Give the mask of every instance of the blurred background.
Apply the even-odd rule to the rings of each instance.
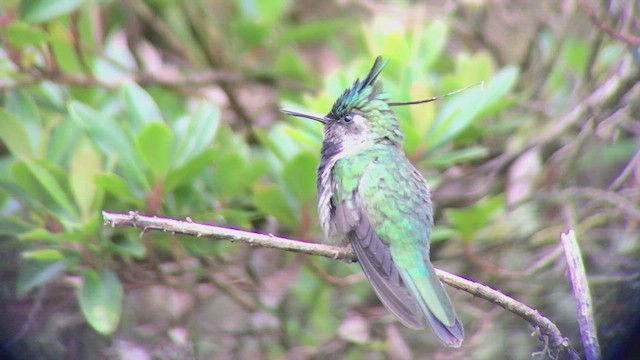
[[[467,332],[461,349],[442,348],[430,332],[405,329],[379,303],[357,264],[206,239],[103,226],[101,210],[165,216],[319,242],[323,242],[316,215],[315,175],[322,135],[319,123],[283,116],[278,110],[282,105],[326,114],[337,96],[358,77],[364,77],[377,55],[391,58],[381,77],[392,102],[425,99],[478,83],[484,84],[427,105],[394,108],[406,135],[404,150],[432,186],[436,215],[431,256],[436,266],[488,285],[532,306],[555,323],[576,349],[582,353],[571,290],[559,233],[574,228],[586,263],[604,358],[632,358],[631,335],[637,333],[640,308],[640,1],[369,1],[57,0],[4,0],[0,6],[0,353],[10,359],[519,359],[546,358],[538,331],[516,315],[466,293],[447,288]]]

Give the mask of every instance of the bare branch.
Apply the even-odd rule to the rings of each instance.
[[[585,0],[578,0],[583,9],[588,15],[593,23],[599,29],[603,31],[613,38],[623,41],[629,45],[634,46],[640,46],[640,38],[631,35],[618,32],[609,26],[604,20],[600,20],[596,14],[594,8],[593,10]]]
[[[139,215],[133,211],[128,214],[111,213],[104,211],[102,213],[105,225],[109,225],[113,227],[132,227],[142,229],[143,232],[147,230],[158,230],[200,237],[210,237],[214,239],[245,243],[251,245],[272,248],[351,262],[358,261],[350,247],[340,247],[283,238],[274,236],[196,223],[189,220],[180,220]],[[436,268],[437,275],[443,283],[496,304],[524,319],[540,331],[541,337],[551,358],[558,359],[578,359],[575,351],[571,346],[569,340],[563,336],[555,324],[532,308],[498,291],[487,286],[452,274]]]
[[[206,71],[195,71],[178,74],[167,75],[150,73],[136,73],[109,80],[101,79],[91,76],[85,76],[56,72],[33,72],[26,74],[27,76],[13,82],[0,83],[0,91],[4,91],[37,84],[43,81],[48,81],[73,86],[90,87],[95,86],[110,89],[116,88],[127,82],[135,82],[141,85],[154,85],[181,88],[202,87],[227,83],[231,84],[235,83],[250,82],[278,87],[296,91],[307,90],[304,86],[298,83],[284,79],[276,79],[267,74],[251,76],[247,76],[232,72],[226,71],[204,70]]]
[[[579,247],[572,229],[565,233],[561,234],[561,240],[564,247],[568,268],[569,275],[577,305],[578,321],[581,337],[587,360],[598,360],[602,358],[597,337],[597,332],[593,316],[591,296],[589,290],[583,262]]]

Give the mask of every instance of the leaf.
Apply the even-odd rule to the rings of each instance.
[[[289,2],[289,0],[276,0],[266,1],[256,0],[255,5],[259,19],[263,22],[267,24],[273,24],[279,22],[285,9]]]
[[[442,241],[448,240],[456,236],[456,231],[448,227],[441,226],[437,226],[432,229],[430,233],[430,239],[429,239],[431,244]]]
[[[300,58],[292,49],[285,48],[281,51],[279,51],[275,62],[274,69],[275,74],[279,77],[296,79],[304,83],[310,82],[313,80],[312,71]]]
[[[281,188],[274,184],[263,185],[261,184],[254,189],[253,201],[256,208],[266,215],[271,215],[276,218],[279,222],[292,228],[296,228],[298,224],[298,220],[295,212],[284,192]]]
[[[231,29],[234,35],[236,35],[238,39],[242,40],[242,44],[249,49],[255,48],[265,43],[266,39],[269,34],[270,26],[264,23],[261,23],[249,20],[237,19],[231,23]]]
[[[54,163],[65,163],[71,156],[77,144],[78,140],[82,138],[84,134],[81,128],[77,126],[77,123],[67,116],[64,120],[54,125],[50,132],[48,137],[46,140],[48,146],[47,153],[47,159]],[[43,138],[40,142],[44,142]]]
[[[43,44],[49,39],[49,35],[44,31],[38,28],[23,22],[15,21],[5,28],[0,29],[0,32],[4,34],[6,38],[13,47],[22,48],[29,46],[35,46]]]
[[[517,67],[509,66],[501,70],[491,79],[483,92],[482,97],[481,108],[477,116],[481,118],[488,116],[513,103],[513,100],[505,99],[503,98],[514,87],[519,75],[519,71]]]
[[[80,60],[74,47],[70,32],[61,22],[53,22],[49,25],[49,29],[51,36],[51,41],[49,42],[52,52],[57,64],[64,73],[80,73],[83,68],[80,63]],[[86,88],[82,93],[82,94],[86,93]]]
[[[282,178],[286,186],[288,191],[296,197],[300,203],[306,202],[314,197],[316,192],[315,185],[316,170],[318,163],[318,156],[310,152],[302,152],[291,159],[285,164],[282,173]]]
[[[95,184],[109,193],[137,207],[143,207],[144,203],[142,200],[134,195],[124,179],[116,174],[106,173],[102,174],[96,174],[94,177]]]
[[[215,152],[212,148],[201,153],[197,156],[191,159],[186,163],[180,167],[172,169],[168,172],[164,185],[165,190],[168,192],[175,188],[191,181],[206,169],[207,167],[212,166],[215,155]]]
[[[125,239],[118,241],[113,242],[113,246],[116,251],[120,252],[138,259],[142,259],[146,253],[146,249],[142,243],[136,239],[126,238]]]
[[[110,118],[105,116],[85,105],[76,101],[72,101],[68,106],[68,110],[73,120],[77,122],[87,133],[105,155],[113,155],[114,153],[118,155],[118,163],[126,177],[130,178],[147,190],[150,188],[149,183],[142,172],[140,164],[135,154],[134,148],[129,138],[118,124]]]
[[[467,162],[487,157],[489,155],[489,151],[486,147],[475,146],[447,152],[437,156],[427,156],[424,161],[420,162],[418,167],[448,167],[456,163]]]
[[[183,119],[176,124],[175,133],[179,143],[174,155],[174,161],[177,166],[182,165],[205,150],[209,146],[217,131],[219,116],[218,108],[205,103],[200,103],[191,117]]]
[[[18,183],[4,179],[0,179],[0,188],[4,189],[4,190],[14,198],[34,209],[38,209],[38,203],[34,196],[30,193],[22,186],[23,184],[18,185]],[[24,168],[24,164],[19,164],[22,165]]]
[[[104,335],[110,335],[115,331],[120,320],[123,291],[122,287],[117,277],[109,269],[103,269],[99,274],[90,269],[84,271],[83,278],[83,282],[77,293],[78,298],[81,310],[88,323],[98,332]]]
[[[22,220],[17,217],[9,216],[5,216],[7,217],[0,218],[0,236],[3,235],[16,236],[25,232],[32,228],[32,225]]]
[[[148,123],[140,132],[136,140],[136,148],[140,156],[156,177],[164,175],[168,170],[170,162],[171,149],[173,141],[173,134],[170,128],[165,124],[161,122]]]
[[[43,128],[42,121],[39,109],[30,93],[24,90],[19,90],[7,93],[5,105],[7,110],[21,123],[28,135],[30,140],[28,144],[33,154],[38,154],[38,143],[41,138],[41,133],[43,133]]]
[[[456,97],[446,103],[439,112],[436,120],[427,134],[426,140],[429,148],[434,149],[453,139],[469,127],[473,122],[479,110],[479,102],[482,96],[479,89],[471,89],[467,92]]]
[[[464,241],[469,243],[473,241],[476,234],[492,217],[498,211],[504,209],[504,195],[500,194],[493,197],[485,198],[479,201],[472,206],[462,209],[447,209],[446,214],[452,227],[458,232]]]
[[[18,157],[29,157],[33,155],[33,151],[31,147],[31,142],[27,132],[21,122],[10,113],[4,109],[0,107],[0,138],[4,143],[11,153]]]
[[[354,25],[353,22],[342,20],[316,20],[302,23],[293,27],[285,27],[280,31],[275,39],[274,47],[278,47],[298,42],[309,42],[320,41],[335,36],[336,33],[343,33],[348,30],[348,27]]]
[[[236,149],[232,151],[223,152],[219,151],[214,163],[214,178],[213,184],[214,192],[219,196],[226,199],[236,196],[240,196],[247,193],[251,186],[258,178],[264,174],[268,167],[266,162],[261,159],[248,160],[249,155],[244,155]]]
[[[79,147],[72,156],[71,162],[70,177],[71,189],[74,195],[79,208],[84,219],[88,218],[92,212],[92,207],[96,193],[96,186],[94,182],[94,176],[101,171],[101,157],[88,147]]]
[[[62,233],[52,233],[45,229],[41,228],[35,228],[19,235],[18,238],[21,241],[33,241],[55,243],[60,243],[68,240],[68,234]]]
[[[24,163],[31,174],[46,191],[57,204],[69,214],[76,218],[78,217],[77,211],[73,206],[68,196],[63,189],[61,185],[48,170],[37,162],[25,158]]]
[[[445,21],[436,20],[429,23],[428,27],[423,32],[422,30],[418,38],[421,40],[414,48],[418,49],[415,58],[418,59],[422,59],[422,67],[427,70],[431,69],[434,63],[440,58],[448,37],[448,31],[449,29]]]
[[[58,251],[50,249],[43,249],[21,254],[23,259],[20,266],[18,276],[16,292],[18,297],[20,298],[26,295],[33,289],[50,281],[63,272],[66,267],[66,262],[62,261],[64,257]]]
[[[135,133],[141,130],[143,127],[151,122],[158,121],[162,119],[161,113],[152,97],[142,88],[134,82],[127,82],[122,88],[124,99],[126,104],[126,108],[129,115],[129,121]]]
[[[85,4],[88,0],[57,0],[53,1],[49,0],[24,0],[20,2],[19,11],[19,18],[28,22],[43,22],[73,11]]]

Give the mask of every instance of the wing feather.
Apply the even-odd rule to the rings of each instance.
[[[383,243],[373,230],[368,220],[364,217],[360,216],[359,222],[355,228],[348,232],[348,238],[362,268],[378,297],[388,310],[398,317],[403,324],[414,329],[420,329],[424,327],[424,323],[422,311],[414,297],[402,281],[400,274],[392,259],[387,245]],[[336,212],[341,205],[337,205]]]

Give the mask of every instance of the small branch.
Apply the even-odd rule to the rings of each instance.
[[[597,337],[597,331],[593,316],[591,296],[589,290],[584,266],[579,247],[572,229],[565,233],[561,234],[561,240],[564,248],[568,266],[569,275],[575,297],[577,303],[578,321],[581,337],[587,360],[598,360],[602,358]]]
[[[580,5],[582,6],[584,11],[587,13],[594,25],[606,33],[611,37],[622,41],[632,46],[640,46],[640,38],[630,35],[618,32],[613,29],[603,20],[599,20],[594,10],[589,5],[586,0],[579,0]]]
[[[172,87],[184,87],[189,88],[230,83],[252,82],[297,91],[308,90],[302,85],[292,81],[275,79],[266,74],[251,76],[247,77],[237,73],[222,71],[195,71],[187,73],[166,75],[149,73],[138,73],[107,80],[93,77],[45,71],[37,73],[33,72],[19,80],[12,82],[0,83],[0,91],[4,91],[33,85],[46,81],[74,86],[89,87],[95,86],[110,89],[114,89],[129,81],[143,85],[152,85]]]
[[[267,235],[196,223],[186,220],[179,220],[138,215],[137,211],[126,214],[111,213],[103,211],[104,224],[116,227],[129,227],[140,228],[144,231],[151,230],[161,230],[172,233],[177,233],[199,237],[211,237],[215,239],[245,243],[249,245],[271,248],[319,256],[351,262],[357,261],[355,255],[351,249],[347,248],[287,239],[271,235]]]
[[[140,229],[144,232],[148,230],[161,230],[167,232],[245,243],[252,246],[258,246],[324,257],[351,262],[358,261],[350,247],[340,247],[283,238],[272,235],[267,235],[196,223],[189,220],[181,220],[144,216],[133,211],[128,214],[111,213],[104,211],[102,213],[105,225],[109,225],[113,227],[132,227]],[[437,274],[443,283],[498,305],[507,310],[519,316],[541,331],[541,337],[551,358],[556,359],[578,359],[575,351],[571,346],[568,339],[563,336],[556,325],[533,309],[500,292],[485,285],[468,280],[439,269],[435,269]]]

